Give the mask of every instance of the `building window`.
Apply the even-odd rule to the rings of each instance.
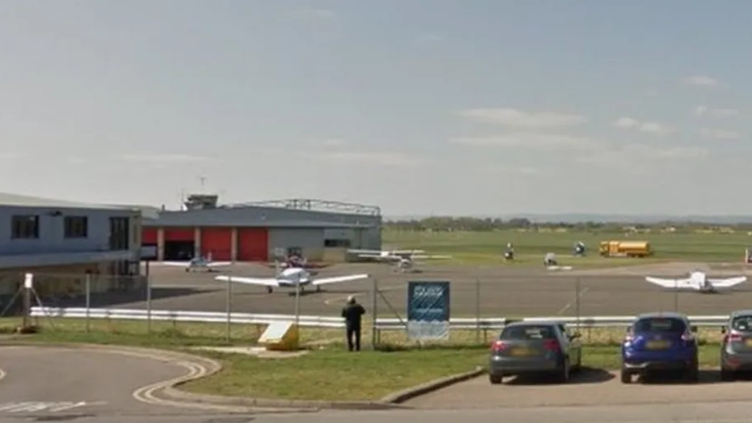
[[[346,239],[326,239],[324,242],[324,246],[327,248],[349,248],[350,246],[350,240]]]
[[[128,217],[112,217],[110,220],[110,227],[109,242],[110,250],[116,251],[119,250],[126,250],[130,249],[130,226]]]
[[[85,216],[66,216],[64,219],[64,238],[88,238],[88,218]]]
[[[11,217],[12,229],[11,233],[12,239],[39,239],[39,215],[15,215]]]

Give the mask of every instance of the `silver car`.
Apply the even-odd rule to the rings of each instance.
[[[549,373],[557,376],[560,381],[565,383],[569,381],[571,370],[580,370],[582,358],[582,346],[580,340],[580,334],[570,332],[564,324],[556,322],[523,322],[512,323],[506,326],[497,339],[491,346],[489,366],[489,379],[491,384],[501,384],[503,377],[534,373]]]
[[[725,326],[721,329],[724,336],[721,345],[721,376],[722,380],[734,380],[737,373],[752,371],[752,310],[739,310],[731,313],[728,321]]]

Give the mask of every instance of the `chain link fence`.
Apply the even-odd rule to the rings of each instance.
[[[172,269],[169,278],[164,270],[156,271],[148,266],[142,266],[141,274],[129,276],[109,276],[93,274],[35,273],[34,293],[30,306],[63,308],[116,309],[264,314],[338,317],[348,297],[353,296],[366,307],[369,318],[396,319],[407,323],[407,289],[409,281],[450,281],[451,314],[453,318],[487,319],[494,318],[610,316],[630,316],[645,312],[676,311],[692,315],[723,315],[735,310],[748,308],[752,300],[752,291],[744,283],[730,291],[712,295],[689,291],[666,290],[648,283],[640,276],[608,276],[590,277],[558,275],[505,275],[501,276],[448,273],[444,277],[397,274],[358,281],[323,285],[320,289],[306,284],[298,291],[293,287],[274,287],[270,294],[265,287],[236,281],[217,281],[214,276],[224,275],[232,277],[234,272],[212,272],[202,269],[184,271]],[[75,322],[83,327],[146,333],[172,332],[221,339],[255,340],[263,330],[263,325],[243,325],[220,321],[202,323],[146,319],[146,321]],[[5,273],[0,276],[0,308],[5,319],[23,312],[22,290],[24,274],[20,273]],[[340,329],[306,329],[308,342],[342,337]],[[486,341],[488,330],[481,335],[469,334],[467,339]]]

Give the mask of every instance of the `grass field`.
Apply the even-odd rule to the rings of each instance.
[[[420,232],[385,230],[382,235],[385,248],[418,249],[426,250],[430,254],[450,254],[459,262],[477,263],[488,262],[502,263],[501,256],[508,242],[513,244],[517,256],[516,265],[532,262],[539,265],[545,253],[553,252],[564,258],[571,255],[574,242],[582,241],[587,245],[588,257],[566,259],[580,266],[597,266],[624,265],[629,262],[636,263],[643,263],[678,260],[713,262],[742,262],[745,248],[752,247],[752,237],[744,233],[733,233],[729,234],[711,233],[676,234],[668,233],[642,233],[625,236],[584,232],[523,232],[514,230],[490,232]],[[599,242],[608,240],[635,240],[651,242],[656,254],[653,259],[640,259],[601,258],[597,254]]]

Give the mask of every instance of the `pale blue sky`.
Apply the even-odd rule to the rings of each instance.
[[[752,1],[651,0],[614,1],[556,0],[202,1],[7,1],[0,3],[0,166],[4,191],[85,201],[177,205],[181,189],[199,189],[199,176],[207,177],[206,190],[219,191],[226,203],[305,196],[380,205],[386,215],[441,213],[486,214],[524,212],[745,213],[752,207],[747,191],[752,148],[748,116],[752,110],[752,32],[749,28]]]

